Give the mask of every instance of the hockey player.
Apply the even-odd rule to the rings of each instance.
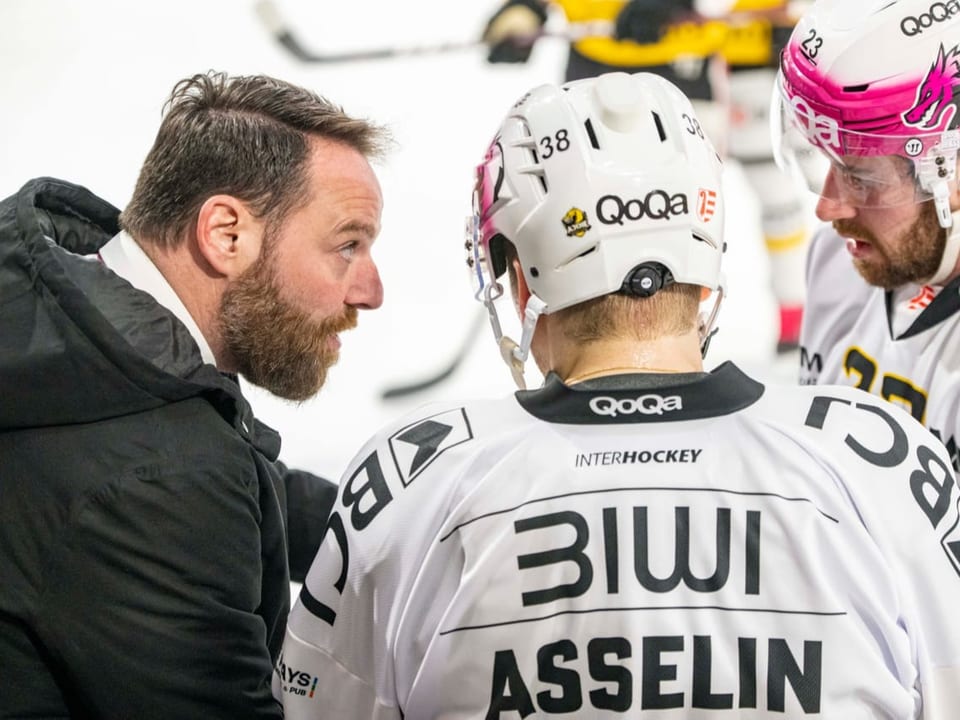
[[[483,40],[489,45],[488,60],[493,63],[528,61],[532,48],[531,41],[547,21],[550,7],[559,7],[569,23],[611,22],[614,31],[611,37],[596,36],[574,39],[570,44],[564,75],[564,81],[581,79],[616,70],[653,72],[664,77],[676,85],[691,99],[711,137],[721,139],[726,134],[725,71],[720,53],[727,36],[727,26],[721,21],[702,21],[702,17],[716,15],[727,11],[734,0],[687,0],[678,3],[666,0],[644,0],[601,2],[593,0],[506,0],[490,19],[484,31]]]
[[[776,143],[785,164],[803,176],[820,197],[816,210],[819,219],[831,223],[812,242],[807,270],[808,312],[803,328],[800,376],[803,383],[850,383],[901,405],[943,439],[958,466],[957,441],[960,436],[960,201],[956,179],[960,116],[957,97],[960,90],[960,8],[957,4],[907,0],[893,4],[880,0],[823,0],[812,7],[794,31],[782,61]]]
[[[769,263],[771,289],[778,306],[779,329],[777,350],[783,352],[797,349],[804,298],[803,269],[807,245],[809,212],[801,186],[776,167],[769,139],[769,108],[780,51],[794,21],[785,0],[618,0],[607,1],[587,0],[507,0],[490,19],[484,34],[491,62],[523,62],[531,55],[531,40],[547,20],[549,7],[558,6],[571,24],[610,19],[615,27],[615,37],[588,37],[571,42],[564,78],[568,81],[615,70],[655,72],[674,83],[692,100],[703,128],[722,152],[741,163],[745,177],[757,200],[760,228]]]
[[[564,85],[535,87],[510,109],[478,170],[467,243],[470,266],[510,370],[520,379],[528,349],[547,378],[543,387],[497,400],[429,405],[375,435],[347,468],[324,541],[292,613],[273,685],[289,720],[574,717],[739,718],[749,716],[852,718],[956,718],[960,709],[960,626],[952,620],[960,585],[960,562],[951,543],[958,531],[957,491],[944,447],[907,413],[854,388],[764,387],[728,363],[707,374],[700,359],[719,300],[707,304],[712,318],[697,322],[701,298],[719,290],[724,211],[718,155],[697,129],[691,103],[658,75],[613,73]],[[502,335],[497,306],[505,274],[524,328],[519,344]]]

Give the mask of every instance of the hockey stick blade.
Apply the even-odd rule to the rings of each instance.
[[[421,380],[384,389],[381,393],[381,399],[386,401],[419,393],[441,384],[457,371],[462,365],[486,321],[487,311],[482,311],[476,315],[456,354],[448,364],[440,372]]]

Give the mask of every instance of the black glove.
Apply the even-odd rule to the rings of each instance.
[[[529,59],[535,39],[540,32],[547,19],[547,11],[544,3],[537,0],[509,0],[489,19],[481,39],[489,46],[488,63],[524,63]]]
[[[656,43],[662,38],[669,26],[691,12],[691,3],[672,0],[631,0],[623,6],[616,20],[615,35],[618,40],[630,40],[642,44]]]

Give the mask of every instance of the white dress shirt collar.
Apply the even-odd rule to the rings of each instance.
[[[196,323],[176,293],[159,270],[135,240],[127,233],[122,231],[115,236],[100,249],[99,254],[100,258],[109,269],[125,279],[136,288],[151,295],[158,303],[170,311],[185,325],[199,348],[204,362],[215,366],[216,362],[212,351]]]

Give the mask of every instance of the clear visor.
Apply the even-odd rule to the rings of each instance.
[[[486,258],[480,242],[480,222],[479,215],[475,213],[468,216],[465,223],[465,236],[466,262],[475,299],[482,301],[484,289],[490,282],[487,275]]]
[[[809,189],[823,198],[862,208],[883,208],[923,202],[934,198],[929,183],[921,183],[922,158],[939,141],[940,135],[896,136],[870,135],[843,130],[832,118],[819,115],[803,102],[789,101],[779,92],[774,92],[772,119],[774,148],[778,165],[804,183]]]
[[[472,208],[473,212],[466,218],[464,247],[466,251],[466,263],[475,299],[482,302],[489,296],[495,299],[502,292],[502,288],[496,281],[492,266],[492,261],[488,258],[485,244],[481,240],[480,197],[479,184],[478,180],[478,187],[474,190]]]

